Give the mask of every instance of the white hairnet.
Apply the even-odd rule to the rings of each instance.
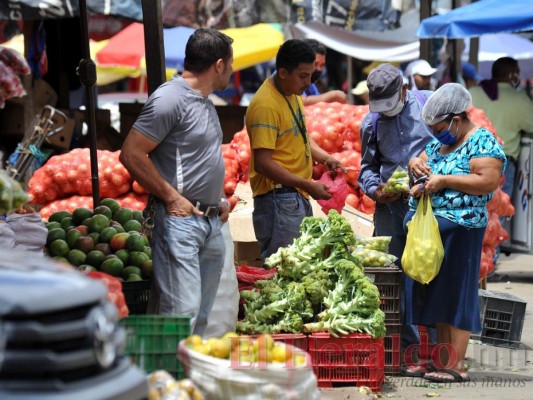
[[[447,83],[441,87],[430,96],[423,108],[422,113],[422,118],[427,125],[432,125],[441,121],[451,114],[459,114],[469,109],[472,105],[472,97],[466,88],[460,84],[456,83]]]

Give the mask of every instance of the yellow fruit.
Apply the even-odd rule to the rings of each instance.
[[[280,344],[276,344],[273,349],[272,352],[272,360],[273,362],[284,363],[288,359],[286,350],[290,349],[285,347],[287,346]]]
[[[260,346],[266,346],[267,349],[272,349],[274,346],[274,340],[271,335],[267,334],[262,334],[258,336],[256,341],[259,342]]]
[[[224,359],[229,357],[230,353],[231,347],[229,340],[225,339],[219,339],[213,338],[215,339],[210,342],[210,354],[214,357],[220,358]]]
[[[209,355],[210,351],[210,348],[204,344],[196,344],[191,347],[191,349],[197,352],[205,355]]]
[[[229,332],[225,333],[222,337],[223,338],[240,337],[239,336],[237,333],[233,332]]]
[[[252,360],[251,358],[251,354],[248,348],[247,347],[246,351],[239,350],[239,348],[234,348],[236,349],[233,349],[230,356],[231,364],[233,366],[238,367],[249,366]]]
[[[191,335],[185,339],[185,345],[189,347],[190,347],[204,343],[203,342],[203,340],[201,336],[197,335]]]
[[[161,399],[161,395],[159,391],[155,388],[149,388],[148,391],[148,400],[159,400]]]
[[[306,365],[306,358],[305,354],[297,353],[299,354],[295,354],[294,359],[294,365],[297,366],[302,366]]]

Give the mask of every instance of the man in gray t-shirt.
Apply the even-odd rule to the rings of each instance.
[[[218,288],[225,252],[224,242],[220,230],[229,215],[229,204],[224,196],[223,185],[225,171],[221,149],[222,132],[215,108],[208,95],[227,86],[232,70],[233,54],[231,38],[213,29],[197,29],[189,39],[186,46],[183,74],[160,86],[149,98],[123,145],[120,159],[135,179],[156,198],[153,236],[151,242],[154,267],[154,284],[159,296],[159,310],[160,314],[187,315],[191,317],[191,328],[193,333],[202,335]]]

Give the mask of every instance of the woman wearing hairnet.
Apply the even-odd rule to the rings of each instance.
[[[471,94],[461,85],[453,82],[444,85],[431,95],[422,110],[422,118],[433,132],[435,139],[430,142],[423,153],[409,161],[408,168],[415,178],[428,177],[425,183],[415,185],[411,190],[410,210],[406,216],[405,224],[413,217],[418,197],[425,193],[430,196],[434,213],[438,223],[445,254],[441,269],[436,278],[426,286],[416,282],[413,291],[412,324],[435,326],[437,330],[438,343],[449,351],[441,351],[440,360],[435,360],[434,367],[444,367],[425,373],[424,378],[437,382],[461,382],[470,380],[464,368],[464,360],[471,332],[479,332],[481,327],[478,298],[478,283],[482,243],[488,219],[487,204],[498,186],[506,161],[502,147],[492,133],[473,124],[465,113],[472,105]]]

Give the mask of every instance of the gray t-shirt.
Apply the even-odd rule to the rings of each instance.
[[[223,190],[225,168],[221,148],[223,134],[215,107],[209,99],[194,91],[180,75],[160,86],[148,99],[133,127],[143,134],[160,143],[149,156],[163,178],[173,186],[185,197],[191,201],[199,201],[206,204],[218,204]]]

